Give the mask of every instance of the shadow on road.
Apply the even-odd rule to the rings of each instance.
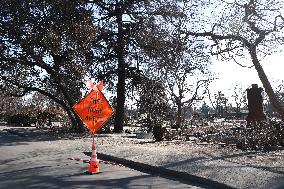
[[[122,178],[112,178],[112,179],[105,177],[104,173],[97,175],[74,174],[70,174],[62,176],[58,176],[51,174],[47,172],[42,175],[42,171],[48,170],[48,166],[43,166],[41,167],[36,167],[20,170],[2,173],[0,175],[0,180],[1,184],[0,188],[20,188],[24,186],[24,188],[39,188],[43,189],[48,188],[93,188],[120,188],[127,189],[140,188],[151,189],[152,187],[159,188],[169,188],[168,184],[167,182],[159,181],[157,182],[148,180],[153,176],[149,175],[141,175],[129,176]],[[175,188],[173,185],[171,188]],[[83,168],[81,171],[84,172]]]
[[[12,127],[8,127],[0,131],[0,144],[3,146],[25,145],[27,145],[27,142],[39,142],[61,140],[73,140],[77,138],[81,138],[85,136],[86,135],[81,134],[71,133],[57,133],[54,131],[46,129],[39,129],[32,127],[28,128]]]

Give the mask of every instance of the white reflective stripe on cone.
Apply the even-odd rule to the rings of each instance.
[[[91,159],[91,161],[97,161],[97,155],[96,154],[92,154]]]

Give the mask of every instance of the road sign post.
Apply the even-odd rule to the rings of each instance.
[[[112,108],[107,100],[99,88],[93,85],[91,92],[72,107],[81,119],[86,125],[92,134],[96,132],[105,124],[108,119],[112,116],[113,112]],[[101,85],[100,88],[102,88]]]
[[[90,93],[73,106],[73,108],[78,115],[88,128],[92,136],[92,153],[89,168],[87,174],[99,173],[99,161],[97,158],[96,151],[96,147],[94,144],[94,135],[108,120],[112,115],[113,111],[109,103],[101,91],[103,87],[103,85],[101,81],[96,87],[91,81],[89,81],[91,88],[92,89]]]

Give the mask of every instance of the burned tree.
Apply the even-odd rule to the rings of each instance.
[[[129,80],[133,79],[137,79],[138,73],[141,69],[138,64],[134,65],[138,58],[143,59],[143,51],[151,48],[143,42],[149,35],[154,37],[150,44],[159,45],[159,36],[154,35],[154,33],[159,27],[159,22],[175,15],[176,2],[171,0],[161,1],[156,0],[152,1],[125,1],[121,0],[115,1],[107,1],[99,0],[91,3],[94,8],[96,16],[94,22],[97,23],[98,30],[97,40],[95,48],[94,63],[94,67],[99,68],[99,70],[92,73],[93,76],[97,78],[110,81],[112,88],[116,88],[116,106],[114,128],[114,132],[122,132],[124,123],[124,110],[127,91],[126,86]]]
[[[223,9],[224,14],[220,14],[221,18],[214,23],[211,30],[206,32],[193,31],[190,27],[187,31],[183,31],[189,36],[202,37],[210,37],[213,43],[211,46],[211,54],[220,56],[224,59],[230,59],[234,60],[241,65],[237,60],[236,56],[245,56],[247,52],[250,57],[254,67],[257,72],[260,79],[272,105],[282,118],[284,118],[284,108],[278,100],[263,68],[260,62],[260,54],[265,55],[270,53],[271,49],[275,49],[276,46],[283,44],[283,38],[284,18],[279,11],[283,6],[283,1],[269,1],[271,2],[252,0],[248,0],[240,3],[237,0],[232,3],[226,3],[226,1],[216,1],[216,3],[221,3],[223,7],[227,7]]]
[[[77,100],[81,98],[80,91],[84,85],[83,80],[89,66],[90,66],[89,55],[92,54],[92,46],[95,40],[96,30],[92,22],[92,13],[82,1],[32,1],[23,1],[5,0],[0,3],[1,7],[0,14],[0,38],[1,42],[0,51],[0,57],[1,63],[0,68],[0,89],[14,96],[23,96],[32,92],[38,92],[48,97],[61,106],[67,113],[72,123],[73,129],[78,132],[82,132],[84,129],[81,121],[72,109],[72,107]]]
[[[159,78],[164,83],[167,94],[171,101],[175,110],[175,128],[181,128],[183,124],[186,111],[186,107],[191,107],[194,102],[202,99],[206,88],[211,80],[209,70],[207,69],[210,63],[209,57],[204,51],[204,45],[203,41],[195,40],[191,38],[186,38],[182,31],[186,24],[186,18],[182,15],[175,19],[171,19],[170,25],[172,26],[167,29],[161,29],[159,32],[162,37],[158,46],[154,44],[151,44],[152,38],[150,37],[146,38],[145,43],[152,48],[145,51],[152,57],[149,72],[153,75]],[[166,23],[161,23],[161,28],[164,28]]]
[[[236,84],[234,87],[234,88],[233,92],[232,97],[234,101],[235,106],[234,108],[236,113],[236,117],[239,118],[241,117],[241,111],[242,105],[243,107],[246,101],[246,99],[245,92],[246,92],[240,84]]]
[[[164,121],[170,119],[170,114],[169,116],[170,108],[166,94],[165,86],[164,86],[162,81],[158,81],[153,79],[148,78],[144,76],[139,85],[137,90],[139,95],[139,98],[137,102],[138,112],[142,115],[144,115],[142,122],[147,129],[147,132],[153,132],[154,136],[154,137],[157,141],[161,141],[163,138],[164,132],[162,126]]]
[[[258,85],[253,83],[252,88],[248,89],[247,90],[248,107],[249,113],[247,119],[248,124],[253,123],[255,123],[266,119],[266,117],[263,111],[263,99],[262,94],[261,94],[263,89],[258,87]]]

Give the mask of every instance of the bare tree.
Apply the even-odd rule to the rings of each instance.
[[[224,9],[220,20],[213,23],[211,30],[204,32],[204,26],[202,29],[203,31],[194,31],[190,28],[185,32],[187,36],[204,37],[210,37],[213,43],[211,46],[211,54],[222,56],[222,58],[230,58],[237,61],[236,56],[245,56],[245,53],[248,53],[255,68],[272,105],[282,118],[284,118],[284,108],[278,100],[263,68],[260,62],[260,56],[270,54],[269,49],[275,49],[280,44],[284,43],[283,33],[284,23],[284,18],[281,14],[281,10],[283,9],[283,1],[277,0],[273,1],[257,0],[238,1],[236,0],[232,3],[228,3],[224,0],[215,2],[223,3]]]
[[[264,107],[266,111],[266,115],[267,114],[272,117],[276,116],[277,117],[278,117],[276,113],[275,109],[270,102],[268,96],[266,95],[264,95]],[[282,80],[275,88],[275,93],[279,100],[282,105],[284,105],[284,83]]]
[[[226,116],[227,112],[228,104],[228,99],[222,91],[218,91],[218,92],[214,94],[214,98],[212,99],[209,91],[207,91],[207,95],[208,94],[211,105],[215,111],[216,116],[221,117],[222,117],[222,118]]]
[[[234,87],[233,92],[232,98],[233,98],[235,106],[235,110],[238,117],[240,116],[241,108],[246,102],[246,91],[240,84],[236,84]]]
[[[182,31],[186,24],[186,17],[181,16],[176,19],[172,19],[170,23],[172,25],[167,29],[163,29],[161,32],[164,36],[159,46],[152,46],[150,53],[154,58],[150,66],[150,72],[161,80],[163,81],[168,95],[176,109],[176,119],[175,124],[176,128],[181,128],[185,114],[185,107],[190,107],[192,103],[203,98],[206,86],[210,83],[208,65],[210,64],[210,60],[207,54],[203,51],[204,47],[203,41],[197,41],[193,39],[186,38]]]

